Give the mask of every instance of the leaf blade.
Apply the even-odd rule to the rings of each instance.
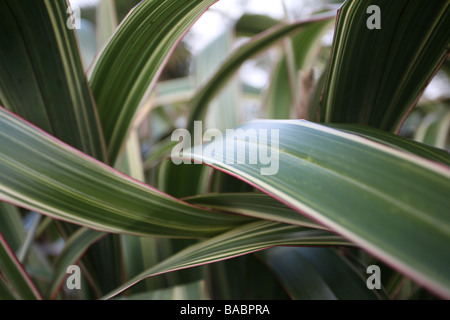
[[[260,175],[262,165],[236,164],[234,151],[228,154],[224,150],[222,158],[203,154],[201,147],[194,148],[190,155],[183,155],[195,159],[227,173],[234,175],[334,231],[344,236],[382,260],[398,269],[441,296],[450,296],[450,286],[447,266],[450,261],[450,252],[435,252],[440,244],[450,242],[450,218],[448,214],[450,185],[450,168],[410,154],[405,153],[358,136],[304,121],[292,120],[254,121],[240,127],[244,130],[280,130],[279,146],[271,146],[272,151],[279,151],[279,170],[274,176]],[[248,141],[242,137],[236,139],[237,149],[245,150],[249,148]],[[422,235],[419,243],[413,244],[406,239],[418,234]],[[217,151],[227,145],[227,139],[214,143]],[[329,198],[322,194],[334,195]],[[235,139],[232,135],[228,140]]]
[[[264,260],[277,274],[293,298],[299,300],[307,299],[334,300],[374,300],[378,298],[377,293],[368,289],[364,278],[353,269],[346,261],[330,248],[313,248],[301,247],[297,248],[285,247],[277,247],[257,253],[256,255]],[[332,266],[332,272],[329,271]]]
[[[0,2],[0,28],[8,32],[1,32],[0,43],[3,52],[0,56],[0,99],[5,107],[76,148],[102,161],[106,161],[106,151],[98,118],[95,105],[82,66],[74,31],[67,28],[66,23],[67,11],[67,3],[63,1],[8,1]]]
[[[21,299],[32,300],[41,300],[42,298],[39,292],[26,272],[21,263],[20,263],[4,238],[2,234],[0,234],[0,268],[1,272],[5,275],[9,283]]]
[[[97,57],[92,66],[89,76],[89,80],[98,108],[100,118],[104,131],[110,159],[114,162],[122,146],[134,115],[141,101],[154,86],[158,77],[179,39],[203,12],[217,0],[187,1],[165,1],[161,0],[151,1],[146,0],[137,5],[128,15],[119,26],[104,49]]]
[[[366,21],[370,16],[365,12],[372,2],[365,0],[363,1],[347,1],[339,11],[332,54],[328,70],[327,78],[323,93],[322,107],[320,120],[326,122],[367,124],[388,131],[397,132],[409,111],[414,107],[427,84],[449,54],[450,35],[447,31],[450,20],[450,1],[444,1],[432,6],[423,1],[377,1],[381,14],[382,26],[380,30],[371,30],[367,28]]]
[[[186,204],[157,190],[132,179],[64,144],[0,107],[0,138],[3,146],[0,151],[0,199],[47,215],[106,232],[121,232],[137,235],[150,235],[184,237],[200,237],[212,235],[245,222],[246,218],[215,213]]]
[[[300,30],[304,27],[319,21],[326,20],[334,16],[334,13],[328,13],[326,14],[318,15],[307,20],[277,27],[262,33],[255,37],[239,48],[224,61],[219,68],[200,89],[198,89],[191,101],[190,106],[190,112],[188,120],[189,132],[191,130],[195,120],[202,120],[205,115],[208,103],[226,83],[230,79],[234,73],[245,60],[267,48],[283,38],[283,37]]]
[[[145,278],[168,272],[223,260],[274,246],[294,245],[348,245],[348,242],[337,236],[327,231],[305,228],[266,221],[260,221],[247,224],[220,235],[191,246],[163,261],[159,264],[143,272],[113,291],[104,296],[103,299],[108,299],[117,295]]]

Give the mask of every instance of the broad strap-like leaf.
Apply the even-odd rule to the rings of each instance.
[[[215,300],[245,300],[249,299],[262,300],[289,300],[289,295],[280,283],[279,279],[276,278],[273,271],[262,261],[254,254],[250,254],[214,263],[207,266],[209,276],[208,281],[213,284],[209,286],[211,298]]]
[[[25,238],[23,243],[20,248],[16,254],[18,260],[22,263],[28,260],[28,256],[34,240],[35,239],[36,231],[38,227],[42,217],[43,216],[35,212],[31,212],[29,217],[29,222],[30,224],[28,228],[26,238]]]
[[[212,128],[216,128],[223,131],[227,128],[232,128],[238,125],[239,113],[239,98],[241,95],[242,85],[239,77],[233,77],[227,82],[218,95],[205,106],[207,110],[205,122]],[[194,56],[193,60],[195,80],[196,84],[203,85],[221,65],[228,57],[233,50],[233,46],[236,41],[234,29],[230,26],[218,35],[206,46],[198,53]]]
[[[185,198],[183,200],[194,205],[221,210],[261,219],[274,221],[301,226],[313,228],[323,229],[324,227],[307,218],[284,204],[269,196],[263,193],[253,193],[242,192],[240,193],[213,193]]]
[[[146,158],[143,164],[145,169],[148,170],[157,164],[163,159],[169,156],[172,150],[177,144],[177,142],[170,140],[172,139],[166,138],[153,146]]]
[[[123,258],[123,267],[125,275],[125,280],[130,279],[144,270],[149,268],[162,260],[161,251],[165,253],[170,254],[169,250],[165,250],[164,245],[172,239],[163,239],[152,237],[138,237],[125,235],[121,235],[121,254]],[[158,278],[148,279],[136,286],[131,290],[132,294],[142,292],[143,290],[150,291],[164,287],[167,283],[165,277],[156,277]]]
[[[8,203],[0,201],[0,231],[14,252],[17,252],[24,241],[26,237],[26,235],[19,209],[16,207]]]
[[[67,275],[67,267],[76,264],[82,256],[91,245],[105,236],[105,233],[86,228],[80,228],[68,239],[62,251],[58,256],[55,266],[51,283],[47,293],[47,298],[54,298],[63,284],[63,280]]]
[[[442,249],[442,244],[450,242],[450,171],[448,167],[353,134],[301,120],[268,120],[251,122],[241,127],[244,134],[217,139],[202,150],[201,146],[193,149],[191,157],[240,178],[343,236],[438,294],[446,297],[450,297],[450,251]],[[258,156],[257,164],[250,164],[247,150]],[[234,150],[226,150],[234,139],[235,143]],[[268,162],[261,154],[271,157]],[[253,132],[256,140],[251,138]]]
[[[409,111],[414,107],[423,91],[437,70],[447,57],[450,49],[450,0],[430,2],[426,1],[390,0],[347,0],[339,11],[331,59],[329,64],[320,113],[320,120],[327,122],[368,124],[374,127],[394,132],[398,131]],[[368,29],[376,22],[380,22],[380,29]],[[374,5],[379,9],[369,7]]]
[[[49,216],[102,231],[140,235],[152,235],[170,237],[192,237],[196,238],[214,235],[246,222],[249,218],[215,213],[189,205],[128,177],[68,146],[2,108],[0,109],[0,200],[9,202]]]
[[[426,115],[425,117],[418,126],[415,133],[414,138],[415,140],[440,148],[444,149],[445,148],[450,149],[450,109],[444,105],[443,107],[437,110]]]
[[[349,243],[341,238],[327,231],[294,226],[268,221],[258,221],[239,227],[215,237],[203,241],[193,245],[181,251],[151,268],[138,275],[120,287],[104,296],[105,300],[113,297],[146,278],[157,275],[173,271],[201,265],[223,260],[275,246],[294,246],[349,245]]]
[[[96,10],[96,24],[97,22],[96,35],[97,49],[101,49],[102,46],[107,42],[109,38],[113,33],[118,24],[117,17],[115,1],[113,0],[103,0],[98,3]]]
[[[106,161],[106,150],[95,106],[84,72],[74,31],[68,28],[66,23],[69,18],[67,1],[1,0],[0,6],[0,98],[3,106],[68,144],[102,161]]]
[[[13,295],[17,295],[21,299],[29,300],[42,299],[42,297],[22,265],[18,260],[1,233],[0,234],[0,271],[5,277],[8,281],[9,285],[13,288],[14,292]]]
[[[293,299],[300,300],[370,300],[379,299],[380,297],[376,289],[370,290],[367,286],[365,277],[361,274],[331,248],[313,248],[301,247],[297,248],[289,247],[277,247],[259,252],[256,255],[269,265],[278,277]]]
[[[280,23],[280,21],[272,18],[266,15],[254,14],[244,13],[235,24],[235,31],[237,36],[250,37],[254,36],[259,33],[263,32]]]
[[[91,69],[89,80],[96,101],[108,148],[108,152],[112,163],[114,163],[124,142],[133,117],[146,93],[154,86],[158,77],[174,48],[184,34],[206,9],[218,0],[171,1],[161,0],[144,0],[131,11],[118,27],[106,46],[98,55]]]
[[[0,277],[0,300],[16,300],[16,298],[13,294],[11,290],[7,284],[3,279],[4,278]]]
[[[441,149],[422,143],[393,134],[388,133],[371,127],[357,124],[327,124],[328,127],[334,128],[356,134],[394,148],[400,150],[407,152],[450,167],[450,155],[448,151]]]

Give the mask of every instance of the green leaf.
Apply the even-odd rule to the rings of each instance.
[[[378,299],[377,290],[371,290],[367,288],[366,279],[353,268],[341,257],[333,250],[329,248],[298,248],[278,247],[273,248],[257,253],[257,256],[262,258],[273,270],[281,280],[283,285],[294,299],[299,300],[368,300]]]
[[[85,228],[80,228],[68,239],[62,252],[58,256],[54,269],[51,284],[46,295],[51,299],[53,299],[61,288],[64,279],[67,275],[67,270],[68,266],[76,264],[85,252],[92,244],[105,236],[105,233]]]
[[[235,25],[236,35],[246,37],[251,37],[257,34],[265,31],[273,27],[279,23],[279,21],[265,15],[255,14],[248,14],[248,13],[241,16]]]
[[[160,162],[164,158],[170,156],[172,149],[179,143],[170,139],[166,139],[153,146],[149,153],[146,157],[144,163],[144,167],[148,170],[153,167]]]
[[[261,219],[274,221],[313,228],[323,229],[324,227],[310,220],[284,204],[265,194],[255,193],[243,193],[227,193],[209,194],[185,198],[184,201],[199,206],[221,210]]]
[[[0,234],[0,271],[4,277],[8,280],[8,282],[20,299],[31,300],[42,299],[40,294],[30,278],[21,264],[17,259],[15,255],[4,238],[2,234]]]
[[[355,124],[327,124],[328,127],[339,129],[350,133],[357,134],[374,141],[399,150],[405,151],[435,162],[441,163],[447,166],[450,166],[450,155],[447,151],[440,149],[421,143],[392,134],[367,126]]]
[[[450,109],[446,108],[441,108],[433,112],[429,113],[422,121],[415,131],[414,139],[442,149],[446,148],[449,144],[450,140]]]
[[[159,251],[158,244],[163,241],[167,241],[170,239],[145,238],[125,235],[121,235],[120,240],[120,248],[123,271],[126,279],[130,279],[144,270],[156,264],[159,260]],[[132,129],[126,145],[126,152],[121,167],[121,171],[140,181],[144,181],[144,174],[139,143],[138,134],[136,129]],[[136,292],[148,291],[163,287],[164,280],[161,276],[155,279],[149,279],[132,289]],[[175,143],[171,142],[169,146],[173,147]],[[154,157],[158,152],[152,151]],[[165,155],[170,154],[169,149]]]
[[[90,21],[83,19],[81,21],[81,28],[76,30],[76,34],[79,45],[79,49],[83,65],[85,71],[87,70],[94,59],[97,52],[97,45],[95,37],[95,25]]]
[[[191,196],[205,193],[207,188],[207,183],[208,177],[206,176],[209,168],[199,165],[176,165],[169,159],[165,159],[158,168],[158,178],[156,186],[158,189],[174,197],[179,198]],[[173,181],[182,181],[185,183],[173,183]]]
[[[192,237],[196,238],[210,236],[227,230],[248,220],[242,217],[220,214],[197,208],[177,200],[157,190],[138,182],[87,156],[73,149],[13,115],[0,107],[0,140],[2,144],[0,151],[0,199],[49,216],[102,231],[138,235],[152,235],[169,237]]]
[[[41,220],[42,216],[37,213],[33,212],[31,213],[32,217],[29,219],[32,219],[31,224],[28,231],[25,239],[20,249],[17,253],[17,258],[22,264],[26,260],[33,242],[34,240],[37,228]]]
[[[149,268],[155,265],[165,258],[161,256],[165,254],[170,254],[171,250],[166,250],[165,244],[169,243],[174,240],[172,239],[146,238],[140,237],[140,250],[141,248],[140,257],[143,262],[143,267],[127,279],[128,280],[135,276],[144,270]],[[156,278],[148,279],[144,282],[148,289],[161,288],[168,283],[167,279],[164,277],[158,277]],[[191,241],[184,239],[180,241]]]
[[[97,105],[108,148],[109,157],[113,163],[118,155],[125,139],[133,117],[141,101],[149,90],[153,88],[162,69],[180,38],[204,11],[217,0],[185,1],[145,0],[135,7],[121,23],[103,50],[98,55],[92,66],[89,79]]]
[[[209,127],[224,130],[227,128],[232,128],[238,125],[239,103],[239,97],[241,90],[241,86],[239,78],[235,77],[227,81],[226,85],[217,97],[209,102],[209,106],[207,106],[206,121]],[[200,52],[195,57],[193,63],[195,67],[194,71],[196,82],[201,85],[210,78],[214,71],[221,66],[223,62],[232,51],[233,44],[235,41],[235,37],[233,28],[228,28],[212,41]]]
[[[19,249],[26,237],[26,233],[22,224],[22,219],[18,208],[8,203],[0,201],[0,233],[2,233],[4,237],[11,247],[15,253]]]
[[[0,277],[0,300],[16,300],[16,298],[13,294],[11,290],[1,276]]]
[[[118,24],[117,17],[115,1],[113,0],[101,0],[98,4],[96,10],[96,22],[97,26],[96,31],[96,35],[97,49],[101,49],[101,48],[108,40],[113,33]]]
[[[120,171],[139,181],[144,182],[144,172],[140,149],[139,140],[138,134],[136,130],[131,130],[130,134],[126,143],[125,154],[124,152],[123,158],[120,169]]]
[[[291,107],[297,105],[297,99],[291,99],[296,95],[291,93],[288,71],[289,66],[287,62],[286,55],[284,55],[273,72],[267,94],[266,99],[266,106],[268,110],[268,118],[279,119],[284,119],[291,118]],[[321,40],[325,31],[329,29],[335,19],[327,19],[307,26],[300,32],[296,35],[292,37],[292,49],[295,60],[295,69],[291,71],[297,76],[298,71],[312,66],[313,63],[321,46]],[[302,96],[300,99],[308,101],[309,97]],[[300,84],[295,84],[297,90]]]
[[[99,288],[101,288],[99,294],[102,295],[118,286],[122,282],[124,277],[123,264],[121,253],[120,235],[114,234],[109,234],[93,244],[86,253],[86,258],[89,259],[90,266],[89,270],[95,282],[98,283]]]
[[[450,251],[437,249],[450,241],[450,216],[448,212],[450,205],[450,171],[448,167],[352,134],[300,120],[269,120],[252,122],[241,127],[244,132],[271,132],[272,142],[269,147],[271,152],[270,167],[280,169],[272,175],[263,175],[262,169],[268,169],[269,165],[242,163],[236,163],[236,150],[245,151],[251,146],[243,134],[236,139],[232,136],[226,137],[224,142],[218,139],[208,146],[208,150],[223,150],[223,158],[203,154],[201,146],[194,149],[190,156],[213,167],[242,179],[348,239],[386,263],[399,270],[442,297],[450,297]],[[233,152],[228,152],[224,147],[234,139],[236,144]],[[250,139],[253,150],[261,147],[261,141]],[[273,130],[279,130],[279,144],[273,144],[274,140]],[[240,154],[239,161],[245,160],[246,154]],[[414,237],[417,241],[410,241]]]
[[[41,290],[48,284],[44,281],[40,281],[42,277],[37,277],[36,274],[48,274],[50,271],[50,266],[42,251],[35,251],[30,241],[33,239],[34,232],[28,231],[28,236],[25,231],[20,210],[16,207],[8,203],[0,201],[0,232],[3,236],[13,252],[15,253],[19,261],[26,261],[26,268],[30,275],[34,279],[36,279],[36,287]],[[22,259],[21,260],[19,250],[23,250]]]
[[[187,102],[191,98],[193,91],[193,86],[194,84],[191,77],[186,77],[182,78],[179,78],[162,81],[159,81],[156,86],[155,91],[158,93],[153,104],[155,106],[160,106]]]
[[[209,175],[207,192],[212,194],[213,197],[215,193],[222,193],[220,194],[229,193],[243,193],[254,192],[256,191],[254,187],[234,177],[220,171],[218,171],[206,166],[203,166],[211,171]],[[207,194],[204,193],[200,193],[200,197]]]
[[[174,286],[174,287],[167,288],[146,292],[131,295],[127,296],[122,296],[117,299],[120,300],[204,300],[208,299],[204,281],[198,281],[192,283]]]
[[[243,62],[256,54],[261,52],[282,39],[284,37],[299,31],[303,28],[318,21],[327,20],[335,15],[327,13],[315,16],[307,20],[280,26],[258,35],[252,38],[246,43],[242,45],[223,62],[218,69],[203,85],[196,93],[192,99],[190,105],[190,113],[188,121],[188,130],[193,132],[192,127],[195,120],[203,120],[208,104],[223,87],[238,69]]]
[[[214,263],[208,265],[208,283],[210,283],[209,289],[212,300],[289,300],[290,298],[270,268],[253,254],[248,254],[242,256]]]
[[[2,31],[0,37],[0,99],[5,107],[61,140],[82,151],[102,161],[106,161],[106,151],[94,103],[84,73],[78,50],[77,41],[73,30],[67,29],[66,22],[68,18],[66,1],[40,1],[26,0],[22,1],[6,0],[0,2],[0,27]]]
[[[450,0],[434,2],[432,6],[427,1],[387,0],[380,0],[375,3],[380,8],[381,29],[368,29],[366,24],[372,14],[366,13],[368,6],[375,4],[370,0],[352,0],[346,2],[339,11],[332,54],[329,65],[327,79],[324,89],[320,119],[327,122],[367,124],[388,131],[397,132],[410,110],[415,106],[419,97],[437,70],[447,57],[449,52],[450,36],[448,29],[450,22]]]
[[[319,230],[287,225],[274,222],[264,221],[258,221],[258,222],[247,224],[217,236],[193,245],[173,255],[152,268],[143,272],[120,287],[109,293],[102,298],[107,299],[112,298],[145,278],[181,269],[188,268],[231,258],[270,247],[287,245],[296,246],[335,245],[348,245],[348,242],[337,236],[327,231]]]
[[[126,280],[130,279],[150,266],[145,267],[144,265],[149,263],[153,266],[153,262],[157,260],[158,253],[157,238],[145,238],[125,235],[121,235],[121,254],[123,257],[123,268],[125,279]],[[159,280],[152,283],[147,281],[141,283],[133,288],[132,293],[138,293],[144,291],[155,289],[163,287],[163,278],[155,278],[154,280]]]

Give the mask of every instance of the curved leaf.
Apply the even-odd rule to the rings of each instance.
[[[272,28],[252,38],[248,42],[241,46],[224,61],[220,67],[196,93],[190,103],[190,113],[188,121],[188,127],[191,128],[196,120],[202,120],[205,115],[208,102],[218,93],[237,70],[244,61],[266,49],[284,37],[302,29],[303,28],[318,21],[323,21],[335,16],[335,13],[325,13],[313,17],[307,20]]]
[[[175,1],[155,0],[144,0],[131,11],[118,27],[103,50],[98,55],[91,68],[89,80],[97,105],[106,140],[110,160],[114,163],[124,142],[133,117],[146,93],[152,89],[170,54],[182,36],[207,8],[218,0]]]
[[[379,296],[375,290],[368,289],[366,283],[366,279],[353,268],[346,261],[330,248],[298,248],[279,247],[273,248],[257,253],[257,256],[263,259],[274,271],[293,298],[299,300],[310,299],[317,300],[372,300],[379,299]]]
[[[364,137],[394,148],[408,152],[435,162],[441,163],[447,166],[450,166],[450,156],[449,152],[412,140],[396,135],[392,134],[367,126],[355,124],[326,124],[327,126],[351,133],[360,135]]]
[[[248,218],[215,213],[197,208],[177,200],[159,191],[130,178],[64,144],[13,115],[0,107],[0,139],[2,147],[0,151],[0,199],[53,217],[106,232],[120,232],[137,235],[148,235],[198,238],[213,235],[245,222]]]
[[[144,292],[118,298],[118,300],[184,300],[203,300],[208,299],[208,296],[204,280],[199,281],[175,286],[147,292]]]
[[[268,112],[268,118],[275,119],[282,119],[291,118],[291,107],[296,106],[292,103],[297,101],[291,97],[295,97],[297,93],[292,94],[291,89],[288,70],[289,65],[287,62],[286,55],[284,55],[273,72],[267,94],[266,99],[266,105]],[[319,22],[307,26],[299,33],[292,37],[292,49],[295,59],[294,63],[295,70],[292,70],[295,75],[301,70],[310,67],[317,57],[317,53],[321,45],[321,40],[324,33],[331,25],[334,21],[331,19]],[[302,96],[299,98],[307,102],[309,97]],[[298,90],[298,83],[295,88]]]
[[[66,12],[68,6],[66,1],[41,1],[27,0],[21,1],[7,0],[0,2],[0,67],[0,99],[5,107],[61,140],[82,151],[102,161],[106,161],[106,150],[95,106],[83,69],[74,32],[67,27],[66,22],[69,16]]]
[[[236,36],[251,37],[259,33],[263,32],[280,23],[280,21],[265,15],[244,13],[238,20],[235,25]]]
[[[223,147],[235,139],[235,150],[247,150],[251,146],[245,136],[229,137],[224,140],[216,140],[208,146],[208,151],[215,147],[216,157],[204,153],[201,146],[193,149],[191,157],[237,177],[278,199],[287,205],[340,234],[385,262],[398,269],[439,295],[450,297],[450,251],[440,249],[444,243],[450,243],[450,168],[352,134],[300,120],[268,120],[252,122],[241,127],[242,131],[279,130],[279,145],[269,145],[272,155],[279,154],[279,171],[272,175],[262,175],[260,169],[268,166],[260,164],[236,163],[236,152],[229,152]],[[261,148],[261,141],[250,140],[253,147]],[[221,148],[224,157],[219,157]],[[417,241],[411,242],[413,236]]]
[[[416,130],[414,137],[415,140],[443,149],[449,147],[450,137],[450,109],[444,108],[428,114],[419,125]]]
[[[261,193],[250,193],[243,192],[239,193],[214,193],[184,198],[184,201],[199,206],[221,210],[261,219],[274,221],[313,228],[323,229],[324,227],[308,219],[304,216],[268,195]]]
[[[26,233],[22,223],[22,218],[18,209],[18,208],[8,203],[0,201],[0,231],[14,252],[18,250],[24,241],[26,237]]]
[[[410,110],[415,106],[419,97],[437,70],[448,56],[450,48],[450,34],[447,29],[450,24],[450,1],[436,1],[431,5],[427,1],[389,0],[378,0],[376,4],[380,10],[381,29],[368,29],[367,24],[374,12],[367,13],[368,6],[375,4],[370,0],[350,0],[345,3],[339,11],[330,63],[321,106],[321,120],[326,122],[367,124],[380,129],[397,132]]]
[[[5,282],[1,276],[0,278],[0,300],[16,300],[16,298],[13,294],[11,290]]]
[[[67,267],[76,263],[90,246],[91,245],[106,235],[105,233],[85,228],[80,228],[68,239],[62,252],[58,257],[56,262],[50,287],[47,294],[51,299],[55,297],[62,285],[62,282],[67,275]]]
[[[19,262],[14,253],[6,242],[2,234],[0,234],[0,272],[4,275],[15,292],[21,299],[32,300],[38,299],[42,299],[41,295],[26,272],[21,263]]]
[[[274,222],[264,221],[258,221],[234,229],[228,232],[193,245],[181,251],[151,268],[143,272],[112,292],[102,298],[107,299],[112,298],[145,278],[169,272],[223,260],[275,246],[306,246],[329,245],[348,245],[348,242],[337,236],[327,231],[319,230],[287,225]]]

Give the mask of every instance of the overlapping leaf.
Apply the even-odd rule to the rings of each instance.
[[[213,235],[245,222],[248,218],[214,213],[188,205],[134,180],[94,160],[62,143],[15,116],[4,109],[0,107],[0,140],[2,144],[0,151],[0,199],[53,217],[107,232],[120,232],[138,235],[152,235],[195,238]]]
[[[309,246],[332,245],[350,245],[345,240],[327,231],[300,227],[267,221],[258,221],[234,229],[230,231],[191,246],[185,249],[138,275],[120,287],[104,296],[103,298],[108,299],[113,297],[146,278],[168,272],[210,263],[235,257],[241,255],[257,251],[274,246]]]
[[[347,131],[347,132],[360,135],[364,137],[394,148],[405,151],[444,165],[450,166],[450,155],[447,151],[408,139],[406,139],[400,136],[392,134],[367,126],[355,124],[327,124],[327,126],[341,130]],[[447,119],[443,118],[444,122]]]
[[[39,292],[19,261],[17,259],[14,253],[5,240],[2,234],[0,234],[0,270],[2,274],[8,281],[14,292],[8,291],[13,295],[17,295],[18,298],[23,299],[28,299],[33,300],[38,299],[42,299]],[[5,291],[5,297],[7,290],[5,284],[0,284],[2,287],[2,291]]]
[[[371,300],[380,298],[379,290],[368,290],[365,277],[357,272],[351,265],[330,248],[310,248],[304,247],[298,248],[278,247],[273,248],[257,253],[257,256],[267,263],[281,280],[283,285],[286,287],[292,298],[300,300],[333,300],[337,299],[342,300]]]
[[[308,219],[304,216],[268,195],[261,193],[250,193],[243,192],[239,193],[212,193],[183,199],[189,203],[208,208],[212,208],[225,211],[244,215],[256,218],[274,221],[301,226],[323,229],[324,227]]]
[[[116,30],[108,43],[98,56],[91,69],[89,80],[97,105],[104,132],[110,158],[113,163],[116,159],[122,146],[134,115],[146,93],[153,87],[162,68],[181,37],[203,12],[217,0],[174,1],[156,0],[151,1],[145,0],[133,9]]]
[[[3,106],[24,118],[52,135],[78,149],[102,161],[106,161],[106,151],[96,110],[83,70],[74,31],[67,27],[66,20],[70,17],[66,12],[68,8],[66,1],[41,1],[27,0],[21,1],[5,0],[0,2],[0,98]]]
[[[188,128],[192,128],[193,124],[195,120],[202,120],[205,115],[208,103],[223,87],[232,76],[238,69],[244,61],[261,52],[280,40],[285,36],[292,34],[299,31],[303,28],[312,24],[329,19],[334,16],[334,13],[325,13],[306,20],[276,27],[266,31],[254,37],[248,42],[241,46],[222,63],[220,67],[197,92],[192,99],[190,105],[190,113],[188,121]]]
[[[52,281],[47,293],[47,298],[54,298],[60,288],[61,288],[63,279],[67,274],[67,267],[76,263],[90,246],[91,245],[106,235],[105,233],[85,228],[81,228],[69,238],[63,250],[60,254],[55,264]]]
[[[268,120],[249,123],[241,127],[244,134],[217,139],[203,150],[199,147],[193,149],[192,157],[244,180],[345,237],[442,296],[450,296],[449,251],[441,250],[442,244],[450,242],[450,216],[448,210],[450,203],[450,171],[448,167],[352,134],[300,120]],[[258,160],[257,164],[250,164],[246,150],[257,150],[260,158],[264,145],[269,148],[273,163],[277,153],[280,161],[273,166],[280,169],[272,175],[263,175],[261,169],[266,169],[273,164],[263,164]],[[279,132],[279,145],[259,140],[250,138],[252,130],[263,138],[265,132]],[[234,151],[226,151],[232,140],[236,142]]]
[[[359,0],[357,1],[347,1],[338,12],[338,19],[335,31],[335,37],[324,90],[320,113],[320,119],[327,122],[367,124],[388,131],[398,131],[407,114],[415,105],[419,97],[432,77],[448,55],[450,47],[450,34],[447,29],[450,24],[450,0],[432,2],[400,0],[396,1],[382,0],[374,2],[370,0]],[[368,29],[372,19],[379,19],[381,29]],[[376,5],[379,9],[378,16],[375,11],[367,9],[372,5]]]

